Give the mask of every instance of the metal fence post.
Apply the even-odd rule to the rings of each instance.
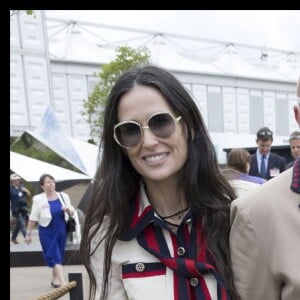
[[[76,287],[71,289],[69,292],[70,296],[70,300],[83,300],[83,289],[82,278],[82,274],[80,273],[70,273],[68,274],[69,278],[69,282],[72,281],[76,281],[77,285]]]

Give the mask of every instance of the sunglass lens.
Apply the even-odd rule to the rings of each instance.
[[[128,147],[132,147],[136,145],[137,145],[140,140],[141,134],[141,130],[139,126],[137,124],[133,123],[126,123],[121,125],[116,128],[116,136],[119,142],[122,146]]]
[[[158,114],[153,116],[149,121],[148,125],[151,131],[157,136],[162,138],[166,138],[170,136],[174,133],[175,129],[175,123],[173,119],[170,114],[165,113],[161,113],[163,114]]]

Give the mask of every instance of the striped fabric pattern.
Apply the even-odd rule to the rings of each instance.
[[[162,220],[154,215],[154,211],[151,205],[145,207],[141,213],[139,210],[139,199],[137,196],[134,202],[132,201],[126,225],[119,239],[124,241],[136,238],[140,246],[157,258],[161,261],[162,265],[174,271],[173,281],[174,279],[174,300],[212,300],[210,293],[203,277],[203,275],[210,273],[215,277],[217,284],[217,290],[218,300],[231,300],[227,290],[223,285],[213,260],[207,249],[205,239],[201,233],[201,224],[194,219],[190,211],[186,216],[179,228],[176,234],[170,230]],[[184,255],[179,256],[175,250],[173,255],[171,254],[163,233],[164,228],[170,232],[173,250],[181,248],[186,249]],[[163,272],[164,268],[158,265],[152,265],[153,272]],[[137,276],[131,274],[129,267],[123,266],[128,269],[127,276]]]
[[[298,158],[295,162],[294,164],[293,175],[291,186],[291,188],[294,192],[299,193],[300,193],[300,158]]]

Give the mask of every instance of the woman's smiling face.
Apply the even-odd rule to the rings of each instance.
[[[176,124],[174,133],[170,136],[166,138],[161,138],[152,133],[148,128],[143,130],[143,134],[139,143],[133,148],[124,150],[136,171],[145,179],[156,181],[160,181],[168,178],[172,176],[176,176],[183,166],[186,161],[188,152],[187,145],[188,133],[183,118]],[[158,90],[150,87],[142,86],[138,85],[121,97],[118,109],[118,122],[131,121],[135,121],[145,126],[149,117],[153,114],[159,112],[170,112],[175,118],[179,117],[174,111]]]

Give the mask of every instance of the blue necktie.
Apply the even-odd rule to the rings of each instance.
[[[266,170],[265,161],[266,156],[264,155],[263,155],[261,160],[260,173],[260,177],[265,178],[266,174]]]

